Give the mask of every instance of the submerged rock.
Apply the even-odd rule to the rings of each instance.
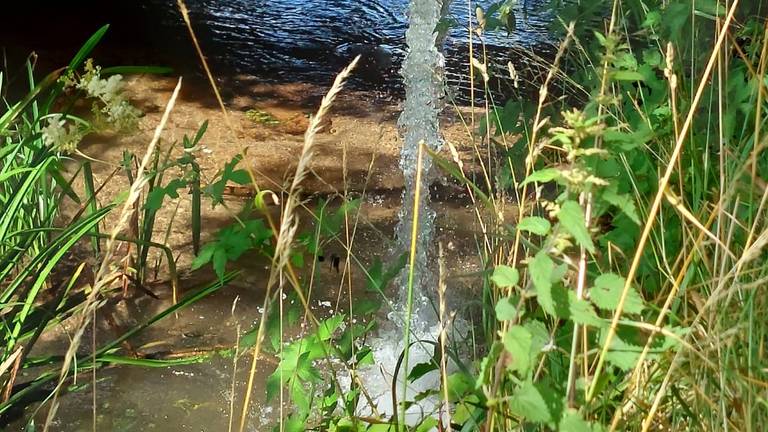
[[[393,54],[391,50],[382,45],[363,43],[346,43],[337,47],[335,51],[342,63],[346,64],[357,55],[361,56],[355,71],[355,75],[369,82],[384,82],[389,74],[393,73],[394,67]]]

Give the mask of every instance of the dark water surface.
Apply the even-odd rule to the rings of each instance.
[[[408,0],[186,0],[192,20],[204,51],[212,65],[215,75],[223,78],[247,75],[273,81],[305,81],[325,83],[356,54],[364,54],[356,84],[386,91],[398,91],[400,85],[399,66],[404,55]],[[45,8],[36,3],[21,7],[16,16],[0,29],[0,45],[20,57],[32,50],[51,55],[70,56],[85,39],[103,23],[113,26],[97,52],[101,63],[149,63],[170,65],[183,74],[200,74],[200,68],[174,0],[109,1],[82,0],[74,2],[47,2]],[[525,70],[532,53],[546,57],[552,50],[552,37],[549,30],[554,17],[548,0],[521,0],[515,8],[517,28],[510,34],[500,29],[485,35],[489,56],[503,72],[509,59],[519,68]],[[451,5],[450,15],[464,26],[452,30],[446,42],[446,63],[449,80],[456,87],[466,86],[468,3],[458,0]],[[478,3],[485,6],[493,2],[485,0]]]

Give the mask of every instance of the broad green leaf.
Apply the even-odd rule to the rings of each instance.
[[[415,432],[430,432],[437,429],[438,424],[437,419],[428,416],[422,421],[416,429]]]
[[[568,303],[570,316],[569,318],[573,321],[580,324],[596,327],[600,327],[604,326],[604,323],[596,314],[591,304],[587,301],[582,299],[578,299],[575,292],[568,290]]]
[[[594,282],[595,286],[591,288],[589,293],[591,301],[600,309],[612,311],[616,310],[626,279],[613,273],[606,273],[597,277]],[[644,301],[640,295],[633,286],[630,286],[623,308],[624,312],[632,314],[640,314],[644,309]]]
[[[325,341],[331,338],[336,330],[340,327],[344,320],[345,316],[344,314],[339,314],[331,317],[322,322],[318,328],[317,332],[317,336],[320,340]]]
[[[513,320],[517,317],[518,313],[517,306],[518,308],[518,299],[514,297],[509,297],[501,298],[497,303],[495,307],[495,311],[497,320],[502,321]]]
[[[541,217],[535,216],[529,216],[522,219],[517,226],[518,230],[526,231],[537,235],[544,236],[548,234],[551,228],[550,222],[546,219]]]
[[[538,423],[549,423],[553,421],[554,417],[545,399],[539,389],[531,381],[526,381],[514,394],[510,401],[510,408],[513,413],[530,421]]]
[[[544,311],[553,316],[556,316],[554,301],[552,295],[552,288],[551,275],[555,267],[553,262],[543,249],[535,255],[534,259],[529,262],[528,266],[529,274],[537,295],[537,300]]]
[[[515,286],[519,280],[519,273],[515,268],[504,265],[499,265],[495,267],[492,277],[491,275],[491,281],[499,287],[503,288]]]
[[[179,197],[178,190],[179,189],[186,186],[188,184],[183,180],[178,178],[172,180],[164,187],[156,187],[149,193],[145,204],[145,208],[151,210],[156,211],[161,208],[165,197],[167,196],[174,199]]]
[[[191,266],[191,270],[196,270],[207,264],[211,261],[213,254],[216,249],[216,243],[209,243],[204,246],[201,250],[199,254],[195,258]]]
[[[562,227],[571,235],[572,235],[578,244],[586,249],[591,253],[595,253],[594,245],[586,226],[583,211],[581,207],[576,201],[568,200],[562,204],[557,216]]]
[[[627,194],[620,194],[616,192],[615,188],[608,188],[603,192],[602,197],[604,200],[620,209],[625,214],[634,222],[640,226],[640,221],[635,204],[631,196]]]
[[[227,255],[224,249],[218,248],[214,250],[212,260],[213,268],[217,276],[221,279],[225,273],[225,269],[227,260]]]
[[[644,77],[641,73],[636,71],[622,70],[613,71],[611,75],[614,80],[621,81],[644,81]]]
[[[521,375],[525,375],[529,370],[531,361],[532,335],[524,326],[514,325],[504,334],[503,339],[504,346],[513,359],[507,366],[510,370],[519,372]]]
[[[460,400],[465,395],[472,392],[474,388],[474,378],[462,372],[458,372],[448,376],[447,381],[449,400],[453,402]]]
[[[548,168],[542,170],[536,171],[530,174],[521,184],[521,186],[526,184],[535,182],[542,183],[549,182],[557,179],[561,177],[560,170],[553,168]]]
[[[408,375],[408,382],[414,382],[429,372],[434,371],[438,369],[436,362],[432,361],[420,363],[413,366],[413,367]]]
[[[586,421],[582,419],[577,410],[569,409],[562,417],[559,424],[559,430],[565,432],[593,432],[592,428]]]

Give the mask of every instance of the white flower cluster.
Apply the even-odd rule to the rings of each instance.
[[[62,118],[62,114],[54,114],[47,118],[47,125],[42,128],[42,137],[45,144],[65,153],[73,152],[77,147],[77,145],[85,134],[74,124],[67,125],[67,122]]]
[[[130,104],[123,94],[123,83],[121,75],[113,75],[105,79],[101,78],[101,67],[96,67],[90,58],[85,65],[85,73],[81,76],[71,73],[61,78],[65,89],[75,88],[84,91],[88,97],[95,99],[92,108],[95,117],[92,123],[123,131],[129,130],[136,127],[141,112]],[[46,117],[47,125],[42,128],[42,137],[45,144],[62,152],[68,153],[75,151],[79,142],[94,126],[78,125],[69,121],[61,114],[54,114]]]
[[[101,78],[101,68],[93,65],[93,61],[89,59],[85,65],[85,75],[75,84],[77,88],[84,90],[89,96],[98,99],[103,107],[94,102],[93,111],[98,120],[104,121],[119,130],[126,130],[135,127],[141,112],[130,104],[123,95],[123,84],[121,75],[113,75],[106,79]]]

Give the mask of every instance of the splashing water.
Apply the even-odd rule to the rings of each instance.
[[[403,394],[403,384],[414,365],[431,361],[440,329],[437,317],[427,294],[436,282],[428,264],[432,249],[435,213],[429,204],[429,192],[431,161],[425,151],[422,160],[422,166],[418,168],[418,149],[422,142],[429,150],[438,151],[443,143],[439,133],[439,115],[443,107],[443,82],[444,58],[439,45],[442,41],[436,30],[439,21],[447,10],[450,0],[411,0],[409,11],[409,27],[406,33],[408,52],[401,70],[405,85],[406,95],[403,110],[398,122],[404,142],[401,154],[400,166],[404,175],[403,205],[399,215],[400,221],[396,230],[397,239],[401,250],[408,250],[411,240],[415,210],[418,205],[418,235],[414,259],[415,273],[413,288],[413,308],[409,317],[406,312],[408,297],[408,271],[400,281],[400,292],[388,320],[377,337],[371,344],[376,365],[360,373],[364,385],[371,398],[376,411],[364,400],[358,408],[361,414],[397,415],[393,391],[398,405],[407,397],[410,401],[418,393],[439,388],[440,378],[437,371],[433,371],[408,384],[407,393]],[[415,423],[426,415],[437,415],[440,403],[439,398],[424,398],[417,404],[412,404],[405,414],[406,423]],[[404,345],[405,320],[410,320],[408,367],[396,371]],[[419,202],[413,202],[416,188],[421,190]],[[421,182],[417,184],[417,169],[421,170]]]

